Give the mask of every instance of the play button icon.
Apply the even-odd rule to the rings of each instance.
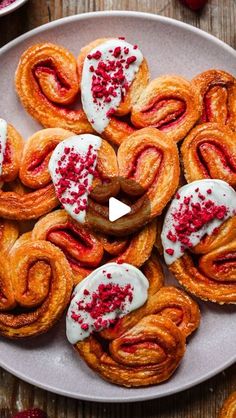
[[[112,222],[116,221],[117,220],[127,214],[131,211],[131,207],[125,204],[119,200],[113,197],[112,196],[109,200],[109,221]]]

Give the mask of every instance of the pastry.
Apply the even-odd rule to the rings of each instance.
[[[23,139],[13,126],[9,124],[3,119],[0,118],[0,176],[2,182],[11,182],[15,180],[18,174],[24,143]]]
[[[13,246],[19,235],[19,229],[16,223],[15,222],[3,219],[0,219],[0,254],[8,254],[11,249]]]
[[[45,240],[49,241],[60,248],[64,253],[68,260],[74,275],[74,282],[77,283],[89,274],[97,267],[110,259],[120,263],[127,262],[136,266],[140,267],[150,256],[156,235],[156,227],[154,222],[143,228],[140,232],[131,237],[118,240],[110,240],[108,236],[101,235],[97,236],[89,229],[78,223],[63,210],[57,210],[40,219],[35,225],[32,232],[32,240]]]
[[[236,392],[233,392],[225,401],[219,413],[218,418],[235,418],[236,416]]]
[[[23,105],[27,112],[45,127],[58,128],[58,127],[70,130],[77,134],[95,132],[82,109],[76,109],[80,91],[80,81],[77,72],[77,65],[76,60],[72,54],[65,48],[51,43],[42,43],[31,46],[23,53],[20,59],[16,72],[15,79],[16,91]],[[112,117],[111,123],[104,136],[112,142],[118,144],[122,142],[123,138],[133,132],[133,128],[127,123]],[[81,87],[83,90],[83,83]]]
[[[169,378],[178,366],[185,352],[185,336],[169,317],[158,315],[148,315],[143,317],[133,326],[116,338],[103,345],[97,333],[110,326],[115,326],[117,318],[125,318],[125,314],[132,315],[132,311],[140,309],[148,298],[149,281],[137,268],[125,263],[120,265],[110,263],[96,270],[75,288],[67,315],[67,337],[72,344],[89,366],[103,377],[113,383],[129,387],[145,386],[159,383]]]
[[[154,127],[163,132],[167,133],[173,140],[177,142],[183,139],[198,120],[201,114],[201,99],[199,93],[190,82],[183,78],[178,76],[162,76],[151,81],[143,91],[139,99],[132,109],[131,116],[132,123],[138,128],[150,126]]]
[[[86,46],[82,49],[77,61],[78,65],[78,71],[81,89],[81,96],[83,108],[89,121],[96,132],[111,140],[110,136],[114,128],[114,121],[118,122],[115,116],[123,116],[129,114],[132,107],[137,101],[142,91],[149,81],[149,72],[147,63],[137,45],[132,45],[122,39],[97,39]],[[113,142],[118,144],[121,142],[114,131]]]
[[[236,246],[236,230],[235,226],[236,210],[236,192],[227,183],[220,180],[200,180],[188,184],[179,189],[168,210],[165,219],[161,235],[165,261],[171,271],[182,285],[190,292],[204,300],[209,300],[220,304],[229,303],[236,303],[236,266],[235,262]]]
[[[228,182],[232,187],[236,188],[236,133],[234,133],[226,126],[214,123],[207,123],[194,127],[185,139],[181,147],[181,151],[185,175],[187,181],[190,182],[207,178],[217,178]]]
[[[221,70],[210,69],[196,76],[192,81],[193,85],[197,88],[202,98],[203,105],[200,123],[209,122],[215,122],[226,125],[234,131],[236,130],[236,79],[230,74]]]
[[[9,338],[22,338],[31,336],[35,336],[48,331],[60,318],[70,299],[72,288],[72,273],[69,264],[61,251],[53,245],[45,241],[36,241],[32,242],[27,240],[21,245],[16,245],[9,259],[0,254],[1,261],[0,266],[1,282],[0,315],[0,334]]]

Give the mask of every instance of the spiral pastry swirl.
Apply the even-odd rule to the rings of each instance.
[[[221,304],[236,304],[236,264],[235,260],[236,254],[236,235],[234,240],[226,244],[206,253],[195,259],[190,254],[186,254],[176,261],[169,267],[170,271],[174,274],[178,281],[190,292],[204,300],[207,300]]]
[[[128,331],[109,343],[109,347],[107,352],[97,338],[92,336],[83,341],[76,344],[75,348],[90,367],[101,375],[105,379],[122,386],[131,387],[147,386],[159,383],[166,380],[172,375],[179,364],[185,352],[185,337],[174,323],[170,319],[156,315],[150,315],[143,318],[133,327]]]
[[[225,181],[235,188],[236,186],[236,135],[226,126],[214,123],[205,123],[194,128],[185,139],[182,145],[181,150],[185,175],[188,182],[199,180],[206,178],[217,178]]]
[[[184,138],[198,120],[201,114],[201,104],[200,95],[198,92],[190,82],[181,77],[175,76],[163,76],[151,81],[143,91],[137,103],[133,106],[131,116],[132,123],[139,128],[150,126],[169,134],[173,140],[177,142]]]
[[[117,158],[119,170],[120,182],[122,191],[128,196],[136,199],[135,203],[131,204],[131,212],[127,215],[114,222],[108,221],[108,207],[97,204],[90,199],[88,210],[86,216],[86,222],[88,226],[101,232],[118,236],[129,234],[135,231],[160,214],[178,187],[180,171],[177,146],[169,137],[153,128],[145,128],[136,132],[124,140],[118,150]]]
[[[234,418],[236,415],[236,391],[235,391],[226,399],[219,413],[218,418]]]
[[[209,122],[216,122],[227,126],[234,131],[236,130],[236,79],[228,73],[220,70],[210,69],[196,76],[192,81],[193,85],[197,88],[201,96],[203,105],[202,114],[201,113],[200,123]]]
[[[149,224],[138,233],[128,238],[112,240],[107,236],[99,236],[95,234],[90,230],[74,220],[63,210],[58,210],[47,215],[38,221],[33,228],[32,235],[32,240],[47,240],[61,249],[65,255],[72,269],[74,276],[74,282],[77,283],[87,276],[91,271],[110,259],[119,263],[127,262],[139,268],[150,256],[156,235],[156,227],[155,223]]]
[[[86,133],[93,133],[94,131],[85,114],[82,109],[76,109],[74,105],[78,102],[80,90],[79,79],[77,72],[77,65],[75,57],[65,48],[51,43],[42,43],[31,46],[21,56],[16,72],[15,79],[16,90],[21,101],[24,107],[29,114],[46,128],[62,128],[70,130],[77,134]],[[117,144],[121,143],[124,137],[133,132],[133,129],[125,122],[112,118],[110,126],[106,133],[104,134],[107,139]]]
[[[8,260],[1,254],[1,270],[0,323],[0,334],[10,338],[22,338],[37,335],[48,331],[60,318],[69,301],[72,289],[72,273],[69,264],[61,251],[50,243],[43,241],[36,241],[34,242],[26,241],[20,245],[16,245],[11,254],[8,266]]]
[[[11,125],[7,123],[7,131],[6,146],[3,161],[2,168],[1,181],[6,182],[12,182],[17,178],[20,166],[24,143],[23,139],[16,129]]]

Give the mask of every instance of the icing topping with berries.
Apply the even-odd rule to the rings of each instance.
[[[81,93],[83,109],[86,114],[89,121],[98,133],[102,133],[109,123],[110,117],[115,113],[133,80],[143,60],[143,55],[136,45],[132,45],[125,41],[120,39],[110,39],[92,50],[87,56],[84,62],[81,83]]]
[[[0,118],[0,176],[2,173],[2,168],[4,157],[6,147],[7,137],[7,122],[3,119]]]
[[[171,264],[183,255],[186,249],[196,246],[200,242],[204,235],[211,235],[215,233],[220,225],[226,220],[236,214],[236,191],[224,181],[211,179],[207,179],[193,182],[185,185],[179,189],[171,203],[165,218],[161,235],[165,261],[169,265]]]
[[[82,135],[75,135],[59,143],[52,153],[48,167],[55,189],[58,198],[61,203],[70,216],[80,223],[84,223],[85,219],[88,201],[88,197],[91,190],[93,179],[97,174],[96,169],[98,151],[101,145],[101,139],[97,136],[89,134],[84,134]]]
[[[99,267],[76,286],[73,292],[71,302],[67,313],[66,324],[66,332],[69,343],[74,344],[85,339],[94,332],[98,332],[115,324],[118,319],[123,317],[130,312],[140,307],[146,302],[149,283],[147,279],[141,271],[135,267],[127,263],[119,264],[112,262]]]

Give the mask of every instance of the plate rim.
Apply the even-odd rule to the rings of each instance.
[[[18,0],[13,3],[9,5],[4,7],[4,8],[0,10],[0,18],[9,14],[13,12],[25,4],[28,0]]]
[[[31,30],[7,43],[7,44],[0,48],[0,56],[29,38],[34,35],[42,33],[48,29],[60,26],[69,21],[78,21],[97,18],[98,17],[110,17],[111,15],[119,17],[130,17],[147,19],[167,23],[176,27],[176,26],[197,34],[213,42],[223,48],[231,54],[236,57],[236,50],[215,36],[208,33],[187,23],[168,17],[156,14],[136,11],[113,10],[111,11],[102,11],[83,13],[65,17],[49,22]],[[205,374],[198,379],[192,380],[177,389],[174,388],[167,390],[165,394],[150,394],[141,395],[137,393],[137,395],[132,394],[130,398],[129,394],[125,398],[121,397],[115,399],[107,398],[104,396],[94,396],[91,398],[90,396],[73,394],[67,390],[57,389],[45,383],[38,383],[35,379],[16,371],[7,365],[7,366],[0,360],[0,367],[17,377],[31,384],[40,388],[59,395],[81,400],[96,402],[116,403],[123,402],[127,403],[151,400],[165,397],[182,392],[192,387],[194,387],[211,378],[236,362],[236,353],[222,365]]]

